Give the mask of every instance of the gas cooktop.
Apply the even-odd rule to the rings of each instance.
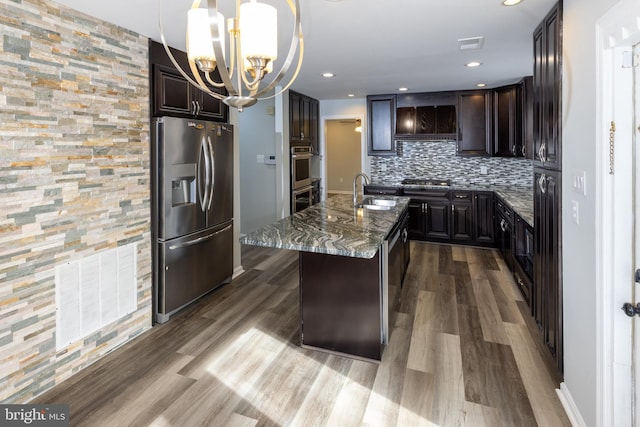
[[[407,178],[402,180],[402,185],[424,185],[445,186],[450,186],[450,180],[446,179],[422,178]]]

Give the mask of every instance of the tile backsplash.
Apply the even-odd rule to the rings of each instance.
[[[427,178],[450,179],[452,183],[459,184],[532,187],[533,182],[533,166],[531,160],[519,158],[491,157],[465,157],[456,155],[456,141],[398,141],[398,156],[378,156],[370,157],[371,165],[371,175],[373,182],[398,182],[405,178]],[[485,166],[486,174],[482,173]]]

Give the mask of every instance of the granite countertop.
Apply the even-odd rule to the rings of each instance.
[[[428,189],[451,190],[480,191],[492,191],[499,196],[526,222],[532,227],[534,226],[533,199],[533,189],[529,187],[512,186],[512,187],[492,185],[453,183],[449,186],[421,185],[405,185],[399,182],[391,181],[386,182],[382,181],[373,181],[371,185],[412,189]]]
[[[331,196],[327,201],[312,206],[302,211],[243,236],[239,241],[244,244],[360,258],[372,258],[376,254],[384,240],[407,207],[410,199],[406,197],[376,196],[374,197],[396,200],[397,205],[387,210],[372,210],[360,208],[354,208],[352,196],[346,195]]]

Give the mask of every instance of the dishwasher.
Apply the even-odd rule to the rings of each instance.
[[[388,237],[388,272],[389,294],[389,302],[393,304],[395,298],[395,294],[400,291],[404,277],[408,260],[408,230],[408,213],[404,213]]]

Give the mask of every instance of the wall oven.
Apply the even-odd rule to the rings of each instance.
[[[291,214],[301,211],[305,209],[313,204],[313,186],[309,184],[309,186],[297,189],[292,190],[291,203]]]
[[[297,146],[291,148],[291,184],[292,190],[295,190],[305,188],[312,184],[311,177],[311,170],[312,148],[311,146]]]

